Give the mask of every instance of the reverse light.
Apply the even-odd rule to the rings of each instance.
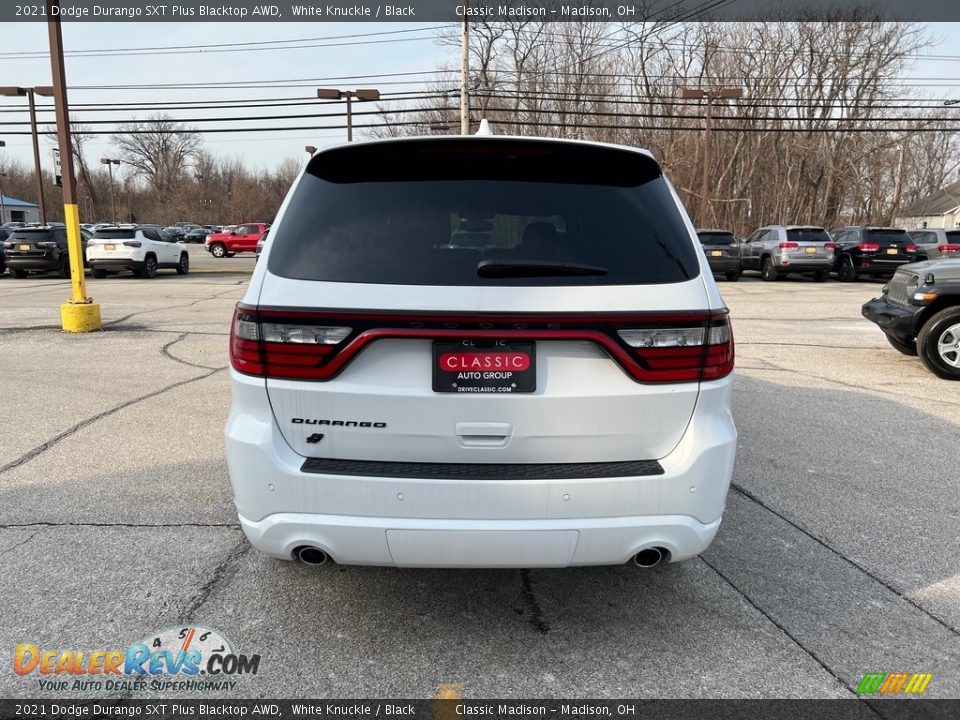
[[[873,243],[863,242],[858,244],[858,248],[862,251],[867,252],[875,252],[879,250],[881,246],[877,243]]]
[[[636,348],[666,348],[702,346],[704,338],[704,328],[699,327],[695,328],[656,328],[619,330],[618,335],[630,346]]]
[[[350,327],[337,326],[333,327],[325,326],[301,325],[273,323],[263,323],[262,328],[262,339],[267,342],[322,345],[337,345],[349,336],[352,331]]]

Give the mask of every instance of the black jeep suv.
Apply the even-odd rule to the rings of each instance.
[[[835,261],[833,270],[841,282],[852,282],[862,275],[877,277],[891,277],[899,266],[916,261],[917,247],[905,229],[898,228],[855,226],[835,229],[830,233],[835,244]]]

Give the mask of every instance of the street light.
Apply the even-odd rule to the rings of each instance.
[[[120,159],[102,158],[101,157],[100,162],[108,166],[110,177],[110,188],[111,204],[113,220],[114,225],[118,224],[115,202],[114,188],[114,184],[112,172],[112,166],[121,164]]]
[[[329,88],[321,88],[317,90],[317,98],[322,99],[335,100],[346,99],[347,107],[347,136],[348,142],[352,141],[352,99],[355,98],[361,101],[375,101],[380,99],[380,91],[377,89],[361,89],[345,91]]]
[[[698,223],[702,228],[708,222],[707,213],[709,201],[708,194],[708,182],[710,151],[710,135],[711,131],[713,100],[733,99],[742,97],[744,91],[740,88],[724,87],[712,89],[692,88],[682,88],[681,93],[681,99],[707,99],[703,141],[703,172],[701,182],[700,205]]]
[[[53,97],[53,86],[22,87],[16,86],[0,86],[0,96],[27,96],[28,98],[35,169],[35,176],[37,200],[39,209],[39,219],[42,224],[46,224],[45,208],[39,148],[39,140],[36,115],[35,95]]]
[[[317,147],[312,145],[306,145],[305,147],[305,151],[312,157],[317,151]]]

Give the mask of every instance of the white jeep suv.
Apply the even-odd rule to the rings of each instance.
[[[735,460],[736,434],[729,407],[735,353],[729,319],[690,221],[657,162],[644,150],[593,143],[506,137],[443,137],[357,143],[321,151],[311,159],[285,200],[245,295],[236,308],[230,342],[233,404],[226,428],[227,459],[241,525],[253,546],[273,556],[307,562],[434,567],[535,567],[679,561],[707,548],[719,528]]]
[[[160,268],[173,268],[179,274],[189,273],[189,254],[186,245],[165,234],[159,227],[132,225],[105,226],[96,231],[87,243],[87,255],[88,263],[95,278],[104,278],[108,273],[128,270],[145,278],[154,278]]]

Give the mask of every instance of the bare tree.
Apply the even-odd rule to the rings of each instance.
[[[156,190],[162,193],[170,193],[176,188],[183,176],[186,168],[201,149],[201,139],[198,131],[163,114],[156,114],[145,120],[132,123],[128,132],[115,135],[113,141],[119,149],[124,162],[132,168],[134,177],[142,177]]]

